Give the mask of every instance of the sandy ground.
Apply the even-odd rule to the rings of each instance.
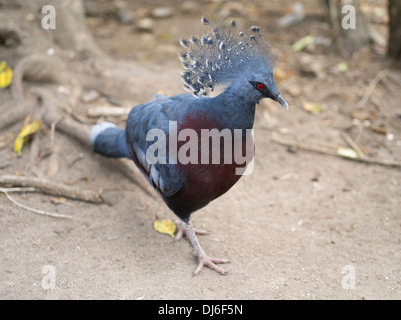
[[[0,194],[0,299],[401,299],[401,172],[399,168],[360,163],[333,156],[293,149],[272,142],[271,136],[273,129],[288,139],[298,138],[305,143],[348,146],[339,135],[344,130],[354,137],[362,129],[358,142],[375,156],[400,158],[399,132],[393,130],[395,137],[392,141],[363,127],[353,125],[349,114],[372,79],[387,63],[376,56],[349,61],[349,74],[329,74],[324,78],[302,77],[298,71],[300,55],[292,54],[286,43],[295,38],[299,28],[293,27],[277,45],[283,52],[280,59],[295,71],[295,84],[301,88],[300,95],[291,96],[294,82],[283,82],[280,88],[291,107],[288,112],[272,103],[263,103],[258,108],[255,125],[256,156],[254,173],[243,177],[228,193],[193,215],[194,226],[211,231],[209,235],[200,237],[201,244],[211,256],[230,259],[231,263],[224,266],[228,273],[222,276],[206,268],[196,277],[191,276],[197,263],[186,240],[175,241],[172,237],[158,233],[152,228],[155,217],[175,219],[173,214],[163,203],[152,198],[104,160],[65,135],[56,132],[55,141],[59,148],[57,181],[74,181],[87,176],[75,185],[94,190],[102,189],[106,203],[97,205],[71,200],[57,205],[52,202],[54,198],[40,193],[13,195],[20,202],[41,210],[73,215],[72,221],[40,216],[17,207]],[[29,145],[21,158],[13,155],[11,144],[0,150],[0,158],[9,164],[0,168],[0,174],[12,174],[25,169],[29,156]],[[181,93],[177,60],[171,52],[171,62],[160,65],[161,70],[172,73],[177,69],[176,86],[165,94]],[[316,116],[303,110],[301,97],[322,103],[323,112]],[[400,113],[399,96],[388,93],[385,103]],[[139,102],[148,100],[155,88],[144,88],[144,97],[138,97]],[[116,44],[105,45],[112,37],[98,39],[105,49],[115,48]],[[38,171],[46,172],[49,163],[47,158],[38,165]],[[327,55],[331,66],[343,60],[335,55]],[[20,123],[8,128],[6,132],[19,133]],[[310,20],[305,28],[315,29],[317,23]],[[278,39],[279,31],[273,30],[273,39]],[[378,86],[379,93],[386,93],[385,88]],[[161,91],[168,84],[157,84]],[[266,121],[266,113],[274,123]],[[320,59],[325,54],[316,53]]]

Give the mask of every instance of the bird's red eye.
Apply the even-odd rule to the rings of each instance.
[[[257,86],[256,86],[258,90],[263,90],[264,89],[264,85],[262,84],[257,84]]]

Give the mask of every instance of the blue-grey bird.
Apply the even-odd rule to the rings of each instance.
[[[235,155],[237,149],[242,155],[254,147],[249,131],[253,128],[256,105],[264,98],[274,99],[288,110],[288,105],[280,95],[273,79],[273,65],[270,48],[261,35],[259,27],[254,26],[247,32],[238,31],[235,21],[214,23],[202,16],[204,34],[180,40],[181,44],[187,51],[178,55],[183,64],[182,78],[185,87],[193,94],[181,94],[170,97],[157,95],[154,100],[134,107],[129,113],[125,130],[107,122],[100,123],[92,128],[90,138],[94,151],[109,157],[125,157],[133,160],[150,183],[158,192],[169,208],[179,217],[177,239],[185,234],[192,245],[199,263],[193,275],[198,274],[205,265],[222,274],[226,272],[215,264],[228,262],[228,260],[209,257],[200,245],[196,235],[197,230],[192,227],[191,214],[228,191],[241,177],[238,170],[245,167],[253,156],[253,152],[245,159]],[[223,92],[213,97],[206,95],[218,85]],[[210,134],[204,142],[203,138],[205,132]],[[217,136],[217,144],[209,141]]]

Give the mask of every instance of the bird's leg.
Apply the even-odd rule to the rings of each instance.
[[[175,237],[175,240],[180,240],[183,234],[185,234],[186,230],[185,223],[180,220],[175,220],[175,223],[178,229],[177,233]],[[204,230],[193,228],[195,234],[202,235],[207,235],[209,232],[206,230]]]
[[[202,269],[204,265],[218,272],[223,275],[226,274],[226,271],[216,265],[215,263],[226,263],[230,262],[226,259],[221,259],[209,257],[200,245],[195,232],[193,228],[192,229],[192,224],[191,219],[188,224],[184,222],[181,222],[184,224],[186,237],[194,248],[194,255],[198,257],[199,262],[197,267],[193,274],[193,276],[197,275]]]

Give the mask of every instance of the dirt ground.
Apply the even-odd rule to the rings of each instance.
[[[206,267],[196,278],[191,276],[197,263],[186,240],[175,241],[172,237],[158,233],[152,228],[155,217],[173,219],[174,215],[161,200],[155,200],[100,156],[56,130],[57,156],[41,159],[35,171],[47,175],[50,161],[57,161],[57,172],[51,179],[61,182],[68,181],[84,189],[102,190],[105,201],[101,205],[72,200],[60,201],[56,197],[38,193],[12,194],[13,198],[30,207],[74,216],[71,220],[40,216],[16,206],[0,192],[0,299],[401,299],[401,167],[353,161],[341,157],[278,144],[274,140],[274,133],[284,139],[334,150],[338,147],[351,148],[344,139],[344,133],[359,145],[360,149],[370,158],[401,160],[401,140],[400,71],[395,70],[383,54],[384,49],[375,43],[352,58],[344,58],[338,54],[334,44],[314,45],[295,53],[290,46],[306,34],[330,40],[330,28],[324,18],[324,10],[317,1],[303,1],[306,17],[302,22],[284,29],[277,25],[278,18],[291,10],[291,1],[182,2],[170,1],[127,2],[127,9],[135,13],[135,24],[121,25],[113,15],[93,12],[86,21],[102,49],[114,58],[139,61],[155,71],[171,75],[171,82],[156,83],[143,88],[143,96],[138,96],[132,105],[149,100],[155,92],[170,95],[182,93],[177,53],[180,49],[178,42],[179,36],[187,36],[198,26],[202,12],[215,12],[235,17],[240,26],[260,25],[266,38],[279,53],[276,76],[279,90],[290,106],[288,112],[272,101],[264,101],[257,109],[255,125],[256,158],[254,173],[243,177],[228,193],[193,215],[194,226],[211,232],[199,238],[208,255],[229,259],[231,263],[223,266],[229,272],[224,277]],[[29,143],[25,146],[20,158],[13,153],[13,140],[0,147],[0,174],[25,174],[29,160]],[[384,1],[368,1],[364,7],[374,29],[386,39],[386,10]],[[164,18],[151,18],[156,28],[151,32],[139,32],[135,26],[139,18],[151,16],[151,10],[161,6],[174,8],[172,16]],[[17,123],[0,132],[0,138],[17,135],[23,124]],[[389,69],[392,76],[385,77],[374,87],[368,87],[380,71]],[[379,108],[369,98],[362,106],[358,106],[366,91],[380,101]],[[8,90],[0,90],[0,112],[5,112],[1,103],[10,97]],[[0,58],[13,61],[10,51],[4,51]],[[306,110],[311,104],[320,106],[316,114]],[[39,132],[41,141],[48,143],[49,133]],[[111,118],[117,124],[124,126],[123,118]],[[48,280],[53,275],[54,289]]]

